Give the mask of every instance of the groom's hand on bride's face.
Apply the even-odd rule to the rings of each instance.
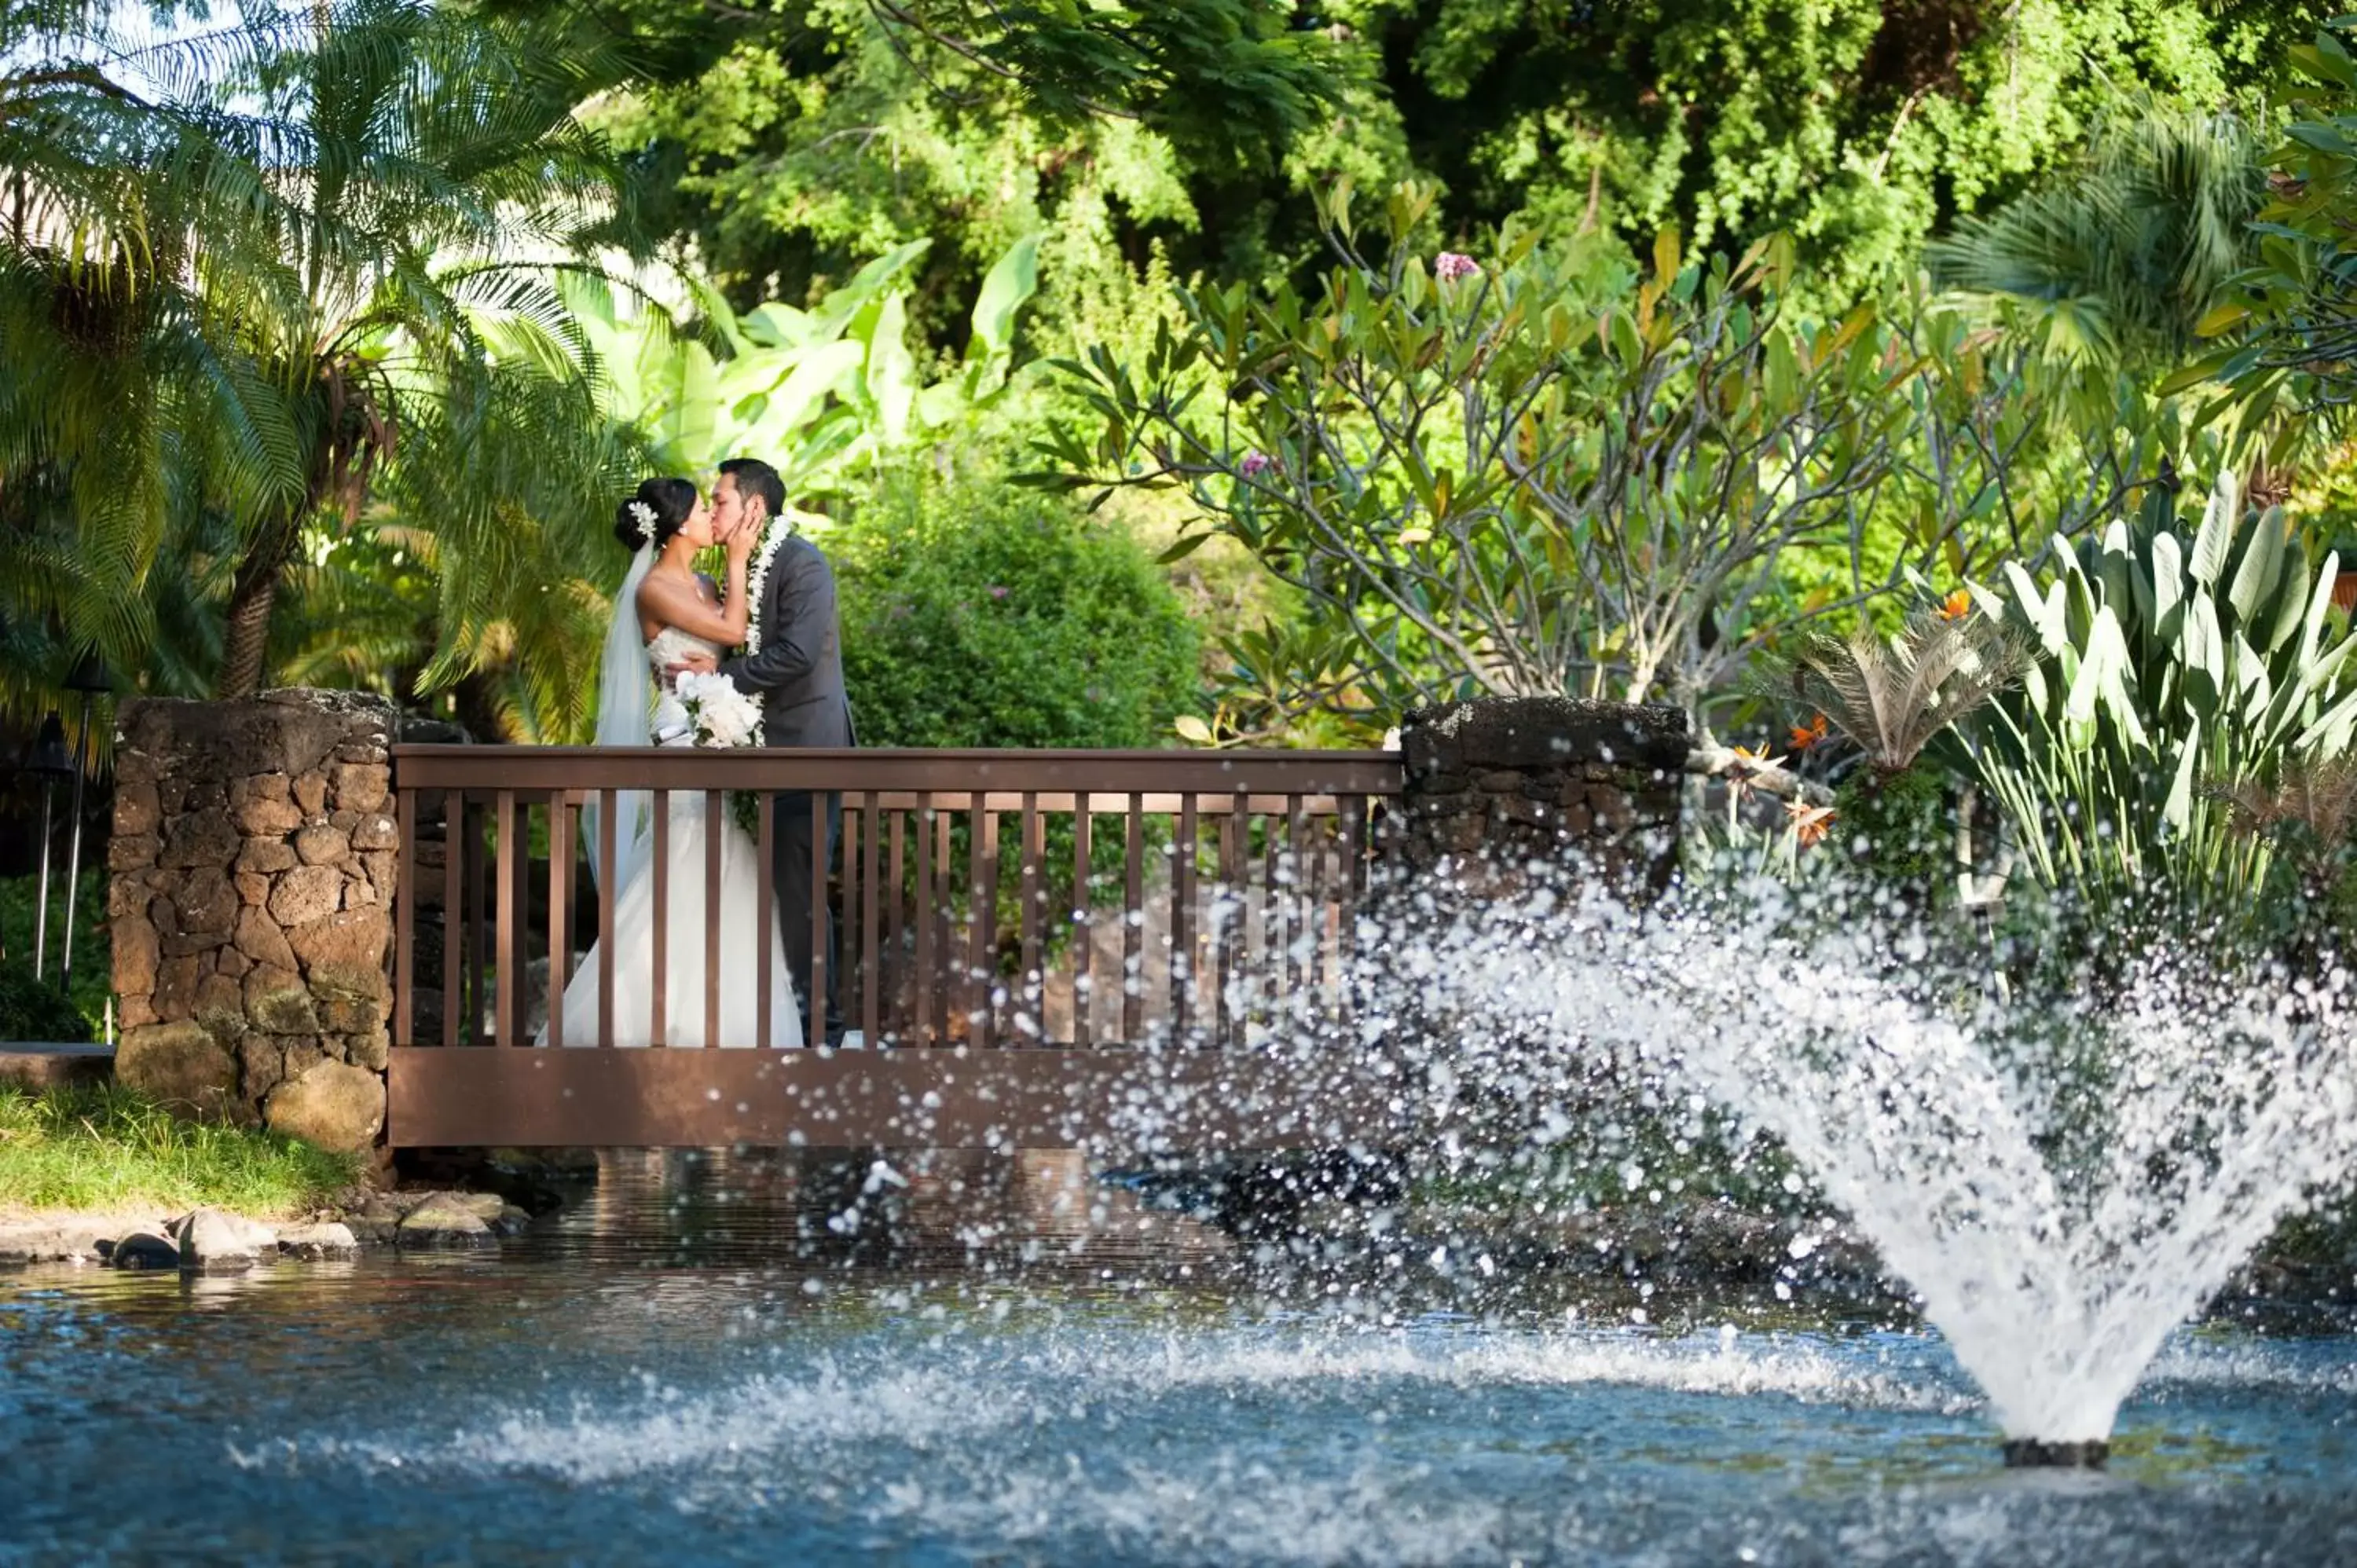
[[[717,659],[709,653],[692,652],[667,665],[666,671],[673,679],[688,672],[711,673],[717,670]]]

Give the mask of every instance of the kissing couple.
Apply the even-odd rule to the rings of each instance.
[[[761,746],[844,748],[856,744],[842,673],[834,579],[826,557],[786,520],[783,480],[769,463],[743,456],[722,463],[708,501],[687,478],[650,478],[617,510],[616,537],[633,556],[614,606],[602,660],[596,743],[600,746],[696,745],[698,693],[713,703],[736,697],[694,677],[718,674],[759,704]],[[777,907],[767,952],[759,951],[758,843],[728,813],[722,814],[718,881],[706,887],[707,829],[702,791],[669,795],[662,1042],[669,1047],[802,1046],[812,990],[813,822],[808,793],[777,796],[773,881]],[[612,865],[599,865],[595,805],[583,817],[595,876],[615,890],[614,928],[598,938],[614,949],[613,1013],[606,1035],[614,1047],[649,1047],[654,1037],[653,795],[646,790],[619,795]],[[563,994],[563,1037],[567,1045],[598,1043],[598,950],[594,945]],[[828,922],[826,1043],[841,1043],[834,929]],[[705,1039],[705,975],[721,974],[718,1038]],[[772,1020],[763,1040],[756,980],[765,963],[771,973]],[[725,585],[696,572],[695,559],[716,544],[726,553]],[[840,828],[839,796],[826,796],[825,857],[831,863]],[[706,952],[706,897],[717,898],[718,951]]]

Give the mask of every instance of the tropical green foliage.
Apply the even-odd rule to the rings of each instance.
[[[1870,622],[1842,637],[1821,629],[1803,634],[1791,652],[1770,661],[1760,689],[1789,708],[1803,726],[1816,714],[1857,749],[1869,774],[1889,778],[1907,771],[1937,735],[1971,714],[2015,680],[2026,660],[2020,644],[1994,621],[1958,604],[1912,615],[1899,635],[1887,637]]]
[[[214,690],[244,693],[262,681],[274,602],[307,529],[331,520],[356,526],[377,500],[404,489],[439,546],[445,579],[508,580],[515,519],[602,513],[625,456],[588,404],[587,369],[548,271],[589,227],[617,211],[619,173],[571,108],[623,70],[614,52],[574,27],[485,19],[404,0],[348,0],[295,16],[270,11],[135,49],[103,30],[111,6],[73,7],[99,23],[78,30],[16,10],[0,22],[43,25],[1,37],[29,107],[11,119],[18,207],[0,245],[0,347],[12,371],[0,402],[0,458],[16,529],[46,545],[48,573],[10,583],[16,615],[65,624],[67,641],[98,641],[123,670],[139,671],[155,631],[153,578],[184,572],[226,591],[208,607],[220,628]],[[478,628],[447,618],[440,657],[464,668]]]
[[[1051,498],[902,469],[828,543],[838,561],[845,673],[863,744],[909,746],[1137,748],[1167,744],[1175,718],[1195,703],[1198,631],[1150,559],[1122,532],[1097,525]]]
[[[1015,236],[1045,229],[1053,280],[1042,315],[1060,330],[1089,325],[1091,295],[1161,247],[1178,274],[1222,283],[1271,281],[1318,254],[1307,197],[1346,174],[1372,189],[1415,175],[1442,188],[1427,244],[1519,218],[1562,233],[1585,227],[1639,245],[1674,224],[1700,248],[1735,251],[1770,230],[1794,234],[1811,291],[1845,303],[1892,271],[1911,271],[1922,241],[2067,164],[2123,94],[2208,113],[2247,103],[2307,27],[2291,6],[2198,0],[2114,0],[1997,6],[1962,0],[1841,0],[1800,11],[1736,0],[1340,0],[1310,9],[1259,0],[1076,7],[816,0],[732,8],[683,0],[601,0],[592,14],[666,44],[645,89],[602,110],[601,122],[657,176],[659,228],[688,238],[738,303],[816,293],[891,242],[935,234],[937,281],[977,274]],[[1253,58],[1262,43],[1292,50],[1277,86]]]
[[[2357,354],[2357,242],[2352,242],[2350,212],[2357,193],[2357,60],[2333,31],[2319,31],[2312,41],[2287,51],[2298,79],[2289,95],[2284,139],[2271,158],[2270,199],[2257,215],[2258,256],[2201,324],[2204,333],[2223,335],[2222,347],[2176,378],[2189,386],[2215,376],[2264,407],[2287,392],[2294,406],[2345,403],[2357,391],[2349,365]]]
[[[1973,728],[1967,766],[2004,809],[2021,860],[2038,882],[2106,906],[2141,897],[2183,908],[2223,912],[2244,908],[2267,872],[2267,840],[2236,829],[2224,791],[2245,781],[2273,782],[2287,766],[2344,756],[2357,733],[2356,638],[2331,603],[2335,559],[2313,563],[2279,509],[2245,510],[2236,480],[2222,475],[2196,522],[2181,519],[2173,486],[2156,486],[2137,516],[2057,554],[2061,571],[2043,585],[2018,564],[2007,562],[1999,585],[1981,591],[1981,603],[2027,639],[2035,657],[2018,693],[1997,700]]]
[[[1984,214],[1969,215],[1926,250],[1934,279],[1960,294],[2012,305],[2020,319],[2011,324],[2034,333],[2056,354],[2174,365],[2197,345],[2196,332],[2222,287],[2250,263],[2256,245],[2251,224],[2265,197],[2265,145],[2247,122],[2237,115],[2129,103],[2098,125],[2084,153],[2057,177]]]
[[[652,311],[625,313],[611,290],[590,278],[570,290],[604,374],[599,401],[608,416],[643,435],[648,460],[661,472],[703,475],[728,457],[758,453],[780,469],[791,498],[836,498],[877,462],[914,444],[940,438],[990,408],[1005,392],[1014,363],[1018,313],[1037,287],[1038,241],[1030,236],[1011,246],[985,277],[970,317],[966,351],[953,372],[930,381],[908,341],[908,274],[931,243],[915,240],[873,260],[808,311],[773,300],[740,316],[710,288],[695,288],[704,324],[722,351],[677,333],[674,322]]]
[[[1771,239],[1741,258],[1684,259],[1674,232],[1660,237],[1649,272],[1634,274],[1601,246],[1505,230],[1480,261],[1444,252],[1430,267],[1410,248],[1432,193],[1409,185],[1386,205],[1382,264],[1362,258],[1343,189],[1329,210],[1340,264],[1308,295],[1287,285],[1184,292],[1188,320],[1134,368],[1102,351],[1060,368],[1099,418],[1093,441],[1060,432],[1043,446],[1068,487],[1183,484],[1212,531],[1240,540],[1305,600],[1308,631],[1240,650],[1240,663],[1280,706],[1361,687],[1379,714],[1455,694],[1576,693],[1701,704],[1763,649],[1827,617],[1848,614],[1934,572],[1962,577],[2031,543],[2032,454],[2052,459],[2042,424],[2077,384],[1908,296],[1821,324],[1792,307],[1791,249]],[[2105,418],[2102,457],[2042,497],[2066,533],[2098,515],[2162,435],[2150,421],[2116,441]]]

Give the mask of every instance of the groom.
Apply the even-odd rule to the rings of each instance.
[[[856,741],[841,667],[835,587],[827,558],[782,518],[786,493],[779,472],[762,460],[742,456],[721,463],[713,496],[714,532],[723,542],[743,529],[767,530],[750,562],[751,618],[744,655],[716,665],[740,690],[762,694],[765,746],[850,747]],[[806,1016],[812,989],[813,835],[810,794],[796,792],[778,795],[774,882],[785,954]],[[828,918],[824,1040],[838,1045],[843,1034],[836,930],[831,910]],[[825,862],[833,863],[840,829],[840,795],[825,795]],[[709,656],[696,656],[683,668],[713,669]]]

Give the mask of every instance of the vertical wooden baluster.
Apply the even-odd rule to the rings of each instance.
[[[904,947],[907,940],[905,916],[907,892],[906,841],[909,813],[896,809],[889,813],[890,841],[888,865],[886,945],[890,965],[884,994],[888,1011],[889,1034],[896,1039],[903,1036],[913,1041],[918,1034],[910,1009],[914,1004],[909,987],[914,983]]]
[[[927,790],[918,795],[918,807],[912,825],[916,852],[916,872],[912,915],[916,922],[913,1008],[909,1030],[911,1039],[923,1039],[930,1034],[930,1044],[942,1044],[942,1036],[931,1030],[935,989],[932,899],[934,876],[932,793]]]
[[[846,996],[850,1015],[856,1016],[862,1009],[861,967],[866,956],[861,940],[863,929],[860,914],[860,854],[864,811],[856,804],[853,794],[838,796],[842,839],[839,865],[840,880],[834,907],[837,912],[834,928],[840,932],[834,978],[839,991]],[[850,1016],[843,1019],[846,1031],[852,1026]]]
[[[827,939],[830,928],[828,897],[827,793],[813,790],[807,797],[811,822],[810,939],[812,946],[810,994],[807,1000],[806,1040],[814,1047],[823,1043],[825,1036],[825,1001],[829,982]]]
[[[485,811],[480,804],[470,801],[467,816],[468,939],[468,982],[467,1043],[471,1046],[482,1045],[483,1013],[486,997],[486,972],[491,934],[488,889],[490,852]]]
[[[1311,845],[1308,829],[1304,797],[1297,792],[1287,795],[1287,848],[1290,865],[1289,925],[1291,939],[1286,957],[1287,993],[1298,996],[1308,972],[1308,952],[1314,950],[1317,930],[1308,899]]]
[[[862,845],[862,956],[861,1027],[867,1048],[876,1049],[885,1039],[881,1004],[885,954],[878,941],[883,890],[878,877],[881,812],[879,795],[872,790],[865,796],[866,832]],[[894,865],[894,888],[898,887],[898,865]]]
[[[951,1042],[951,1014],[960,993],[956,977],[962,966],[956,948],[952,892],[954,883],[952,809],[945,800],[932,817],[934,886],[928,890],[928,919],[934,923],[934,947],[938,966],[933,993],[933,1037],[938,1044]]]
[[[494,935],[494,1037],[499,1047],[515,1046],[517,973],[522,949],[520,929],[523,916],[516,898],[518,819],[516,797],[512,789],[496,792],[494,829],[498,868]]]
[[[1144,1032],[1143,911],[1144,908],[1144,796],[1135,790],[1129,794],[1125,832],[1125,910],[1123,919],[1124,968],[1123,972],[1122,1045],[1136,1046]]]
[[[1343,872],[1341,882],[1344,897],[1354,903],[1364,895],[1366,886],[1364,844],[1367,813],[1367,798],[1361,795],[1347,795],[1340,798],[1340,838],[1339,848]]]
[[[609,788],[599,790],[597,858],[601,872],[598,882],[598,918],[597,1023],[596,1045],[611,1047],[616,1036],[614,983],[615,949],[616,864],[619,802],[618,791]]]
[[[1283,956],[1286,949],[1281,869],[1283,852],[1276,813],[1263,814],[1262,895],[1261,899],[1262,949],[1258,961],[1259,982],[1255,988],[1261,994],[1269,1028],[1276,1028],[1284,1004]]]
[[[1084,1048],[1092,1044],[1093,921],[1092,915],[1091,868],[1092,813],[1090,795],[1085,790],[1075,795],[1075,849],[1071,908],[1069,918],[1073,922],[1073,1045]]]
[[[658,789],[646,794],[651,813],[651,982],[650,1004],[650,1045],[655,1048],[669,1046],[668,939],[670,929],[670,852],[671,791]]]
[[[569,976],[572,919],[572,876],[576,849],[570,800],[564,789],[552,790],[548,804],[549,878],[548,888],[549,917],[548,1045],[553,1048],[564,1047],[563,998]]]
[[[704,1021],[701,1044],[706,1050],[720,1047],[720,894],[723,841],[726,823],[724,795],[719,789],[705,789],[704,816],[705,861],[700,897],[705,929],[703,950],[705,978]]]
[[[1339,1015],[1346,1021],[1355,1015],[1353,976],[1358,950],[1358,919],[1367,894],[1367,840],[1370,808],[1368,796],[1350,795],[1341,798],[1341,828],[1340,852],[1342,861],[1343,905],[1338,945],[1339,988]]]
[[[1197,928],[1197,855],[1199,831],[1197,795],[1190,791],[1182,794],[1173,852],[1174,869],[1170,951],[1173,1041],[1183,1039],[1191,1025],[1197,977],[1195,941]]]
[[[1307,958],[1311,1016],[1321,1019],[1327,1017],[1328,963],[1329,944],[1333,933],[1329,819],[1321,814],[1310,821],[1308,832],[1312,847],[1308,908],[1310,923],[1310,940]]]
[[[969,1027],[975,1044],[985,1047],[997,1046],[996,921],[996,896],[997,886],[997,813],[988,808],[986,792],[979,788],[974,794],[969,865],[970,880]]]
[[[397,789],[395,806],[400,847],[394,896],[395,965],[393,1029],[393,1043],[404,1047],[414,1045],[414,995],[415,966],[414,943],[414,913],[417,886],[417,818],[415,791],[404,788]]]
[[[1240,788],[1231,797],[1229,811],[1222,821],[1220,837],[1220,876],[1225,910],[1220,937],[1218,1040],[1223,1047],[1235,1047],[1243,1044],[1243,1012],[1239,1004],[1246,999],[1242,965],[1245,950],[1247,902],[1246,854],[1249,815],[1249,792]]]
[[[462,900],[463,861],[465,854],[465,798],[462,790],[450,789],[444,796],[444,883],[442,947],[443,1015],[439,1044],[449,1047],[460,1044],[458,1027],[463,985],[461,953],[465,908]]]
[[[527,1014],[529,1003],[522,988],[532,946],[530,918],[531,898],[530,856],[529,853],[532,802],[527,799],[519,799],[513,814],[518,842],[512,865],[512,879],[516,917],[515,950],[517,964],[515,1004],[519,1025]],[[529,1040],[517,1040],[517,1044],[529,1044]]]
[[[773,1048],[778,1036],[775,1026],[775,965],[772,955],[777,951],[774,872],[777,795],[766,790],[757,794],[757,960],[756,1001],[759,1048]]]
[[[1022,904],[1020,918],[1020,983],[1017,1005],[1019,1014],[1031,1019],[1030,1039],[1044,1039],[1044,987],[1040,863],[1043,855],[1042,827],[1036,791],[1026,791],[1021,795],[1019,895]],[[1020,1029],[1017,1044],[1025,1043]]]

